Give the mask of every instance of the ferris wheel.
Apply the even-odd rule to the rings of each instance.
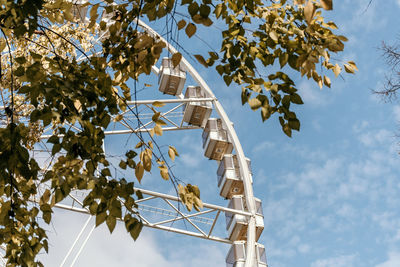
[[[245,155],[232,123],[218,100],[208,85],[192,65],[183,56],[178,66],[174,67],[171,58],[163,57],[159,66],[153,66],[152,71],[157,77],[159,95],[154,99],[139,99],[127,102],[128,109],[140,108],[141,112],[136,119],[141,120],[141,125],[132,125],[127,112],[122,112],[117,115],[127,119],[116,120],[112,126],[105,130],[105,136],[128,136],[134,133],[147,132],[152,128],[151,111],[151,105],[156,102],[165,104],[160,116],[167,123],[161,127],[163,132],[186,131],[194,129],[202,130],[201,140],[205,158],[216,161],[218,166],[215,171],[219,195],[226,200],[227,206],[216,205],[204,202],[202,210],[189,213],[183,210],[181,200],[177,196],[149,190],[142,188],[136,188],[136,192],[141,194],[142,198],[136,201],[139,217],[145,226],[151,228],[227,244],[231,245],[225,261],[227,267],[267,267],[264,245],[257,243],[264,227],[261,201],[254,196],[252,175],[250,161]],[[74,266],[79,256],[93,231],[95,226],[90,224],[91,215],[88,209],[84,207],[82,201],[86,192],[77,191],[69,194],[68,200],[55,204],[56,208],[87,215],[87,219],[59,266]],[[165,43],[169,53],[174,54],[178,52],[176,48],[155,31],[139,19],[137,23],[141,29],[151,36]],[[218,224],[224,224],[224,220],[218,219],[224,215],[226,220],[224,227],[226,231],[225,235],[218,234],[214,231]],[[44,131],[40,138],[44,141],[51,137],[51,128]],[[88,10],[78,9],[75,15],[83,16]],[[112,23],[112,15],[102,19],[108,23]],[[0,257],[0,266],[5,266],[5,261]],[[0,252],[4,253],[4,248],[0,247]],[[187,84],[190,79],[194,84]],[[102,33],[101,38],[108,33]],[[215,265],[222,266],[222,262]]]

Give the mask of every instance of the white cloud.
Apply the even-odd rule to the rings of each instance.
[[[400,252],[389,252],[388,259],[386,261],[379,264],[374,267],[396,267],[400,266]]]
[[[400,122],[400,106],[398,105],[396,105],[393,109],[393,114],[394,116],[396,121],[399,122]],[[400,1],[400,0],[397,0],[399,1]]]
[[[95,266],[102,267],[111,266],[115,267],[130,266],[138,266],[142,267],[161,266],[165,267],[204,266],[212,264],[216,262],[220,265],[224,265],[225,255],[229,249],[228,246],[223,246],[198,239],[152,229],[144,228],[136,243],[126,231],[123,223],[118,223],[113,233],[111,235],[106,226],[102,225],[94,230],[87,244],[83,249],[74,267]],[[60,266],[63,259],[82,227],[87,217],[81,214],[72,213],[58,210],[56,216],[54,216],[54,229],[49,229],[50,247],[49,254],[44,254],[40,256],[45,266]],[[68,260],[65,266],[69,266],[87,233],[94,223],[93,218],[79,243]]]
[[[275,145],[273,142],[267,141],[263,141],[262,143],[258,144],[253,148],[252,153],[257,153],[259,152],[264,154],[268,152],[268,150],[274,149]]]
[[[299,93],[303,100],[303,101],[306,105],[317,106],[321,106],[325,105],[328,101],[328,99],[324,93],[320,90],[317,84],[313,84],[312,82],[303,80],[299,85],[298,87],[299,89]],[[333,97],[332,94],[331,97]]]
[[[301,253],[305,254],[310,252],[311,248],[311,246],[307,244],[302,244],[298,246],[298,251]]]
[[[311,264],[311,267],[348,267],[355,266],[354,263],[355,259],[355,255],[344,255],[342,256],[334,257],[323,259],[319,259],[315,261]]]
[[[363,145],[368,146],[377,146],[381,145],[381,144],[393,139],[394,134],[389,131],[385,129],[379,129],[381,130],[367,132],[362,134],[359,136],[359,140]]]

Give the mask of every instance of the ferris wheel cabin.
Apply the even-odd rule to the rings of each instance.
[[[223,126],[222,120],[215,118],[210,118],[207,122],[202,135],[203,143],[203,147],[205,150],[204,155],[210,159],[216,160],[220,161],[223,158],[224,154],[230,154],[233,149],[233,145],[230,140],[227,130]]]
[[[162,93],[176,96],[181,94],[186,80],[186,73],[183,69],[179,64],[174,68],[173,65],[172,59],[166,57],[163,58],[160,70],[158,84],[159,82],[159,89]]]
[[[245,240],[247,236],[248,221],[245,215],[235,214],[228,212],[225,213],[226,219],[226,228],[228,232],[229,239],[232,241]],[[264,228],[263,214],[262,209],[262,204],[260,199],[254,197],[256,208],[256,241],[258,240]],[[231,198],[229,202],[228,208],[244,211],[248,211],[245,198],[243,195],[236,195]]]
[[[235,241],[232,245],[226,257],[226,267],[243,267],[245,266],[246,254],[246,242],[244,241]],[[254,257],[254,267],[268,267],[266,257],[265,248],[262,244],[256,243],[255,246],[256,247]]]
[[[184,105],[184,112],[183,121],[191,125],[199,126],[204,128],[211,114],[212,110],[212,104],[207,101],[202,102],[189,102]],[[201,88],[200,86],[188,86],[185,95],[185,99],[194,99],[205,98],[206,96],[205,92]]]
[[[220,162],[217,172],[218,186],[220,190],[220,195],[225,198],[228,199],[232,198],[232,196],[237,195],[242,195],[244,190],[243,179],[240,173],[240,169],[238,160],[236,155],[229,154],[225,154]],[[247,157],[246,159],[250,173],[250,177],[252,177],[251,168],[251,162]]]

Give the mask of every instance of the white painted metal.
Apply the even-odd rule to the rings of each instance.
[[[232,241],[245,240],[247,239],[247,232],[248,222],[246,217],[241,215],[235,214],[228,212],[225,213],[226,219],[226,228],[228,232],[229,239]],[[264,228],[264,226],[261,201],[255,197],[256,207],[261,207],[257,210],[256,217],[256,240],[257,242]],[[228,207],[232,209],[238,210],[242,210],[247,211],[246,203],[242,195],[235,195],[230,199]]]
[[[225,198],[230,199],[234,195],[243,195],[244,188],[243,185],[243,180],[240,174],[240,169],[237,157],[236,155],[229,154],[225,154],[220,163],[217,172],[218,187],[220,188],[220,195]],[[246,158],[250,172],[250,177],[252,177],[251,171],[250,160]]]
[[[70,255],[73,249],[81,237],[83,233],[86,228],[92,217],[93,216],[89,216],[87,220],[79,233],[76,238],[74,242],[68,251],[61,264],[60,263],[60,267],[63,267],[65,263]]]
[[[168,219],[170,220],[153,221],[142,212],[139,216],[143,220],[144,226],[157,229],[191,236],[215,241],[230,244],[233,242],[227,238],[213,235],[214,227],[221,212],[229,213],[242,216],[251,217],[250,213],[242,210],[238,210],[215,205],[206,203],[203,204],[204,208],[199,212],[190,214],[186,214],[179,210],[183,205],[178,197],[157,192],[155,192],[143,189],[136,189],[136,191],[140,191],[145,197],[142,199],[135,202],[139,205],[138,210],[146,211],[140,207],[149,207],[150,205],[142,204],[155,199],[164,200],[171,208],[170,210],[165,210],[166,216],[170,217],[175,216],[175,220]],[[89,211],[86,209],[65,204],[57,203],[54,207],[84,214],[89,214]],[[190,223],[194,227],[193,231],[186,229],[178,228],[178,226],[165,226],[166,223],[173,222],[175,223],[179,221],[185,221]],[[207,214],[214,216],[206,218],[198,217],[201,215],[203,216]],[[212,224],[210,228],[206,229],[210,223]],[[156,213],[160,212],[160,209],[156,209]],[[147,211],[154,212],[154,210],[147,210]]]
[[[235,241],[232,245],[230,249],[226,258],[226,267],[241,267],[245,266],[246,253],[245,248],[246,242],[244,241]],[[266,259],[265,248],[262,244],[256,243],[255,246],[254,263],[253,267],[267,267],[267,263]]]
[[[212,110],[212,103],[205,101],[201,102],[195,101],[197,102],[189,102],[184,105],[184,110],[183,121],[191,125],[199,126],[204,128],[211,114]],[[185,99],[195,98],[200,99],[205,97],[204,91],[198,86],[188,86],[185,95]]]
[[[1,251],[0,255],[0,259],[1,261],[0,266],[2,266],[6,267],[6,260],[2,257],[4,253],[4,256],[6,251],[4,246],[2,245],[0,245],[0,251]]]
[[[168,231],[229,244],[233,242],[225,237],[212,236],[212,233],[218,217],[221,212],[229,213],[241,216],[247,221],[247,234],[245,254],[244,267],[254,267],[258,256],[255,248],[256,242],[256,224],[257,212],[255,200],[253,194],[251,174],[242,148],[232,123],[229,119],[222,106],[218,101],[209,87],[193,67],[189,63],[185,58],[182,58],[180,65],[183,69],[189,73],[201,88],[205,94],[199,99],[184,99],[182,94],[178,95],[176,100],[169,99],[161,100],[129,101],[129,105],[149,105],[156,101],[168,103],[198,103],[206,101],[212,101],[216,111],[219,115],[223,126],[226,130],[229,138],[237,154],[239,166],[240,174],[243,180],[244,193],[247,209],[247,211],[227,208],[205,203],[203,208],[211,210],[204,210],[199,213],[188,215],[180,211],[179,207],[180,200],[177,196],[172,196],[140,189],[142,194],[151,196],[147,200],[137,201],[138,204],[149,200],[158,198],[162,199],[170,205],[177,215],[177,220],[188,221],[198,231],[191,231],[162,225],[165,221],[152,222],[141,214],[139,216],[143,221],[145,226]],[[216,213],[212,223],[211,229],[204,231],[197,223],[196,216],[213,213],[212,212]],[[168,48],[171,53],[176,53],[177,51],[157,33],[141,21],[137,21],[139,25],[152,36],[156,36],[166,43]],[[106,134],[124,134],[142,131],[148,131],[148,128],[139,128],[133,129],[128,125],[128,130],[121,130],[107,131]],[[88,214],[86,209],[76,207],[72,205],[68,205],[57,203],[55,207],[73,211],[81,213]],[[170,130],[199,129],[199,127],[190,126],[184,127],[178,127],[165,127],[163,131]],[[153,67],[153,72],[160,74],[161,70]],[[177,207],[172,205],[171,201],[175,201],[178,205]],[[52,135],[43,135],[42,139],[48,138]],[[225,151],[225,153],[231,153],[232,149]]]
[[[256,230],[256,207],[254,199],[254,196],[250,174],[247,164],[245,155],[242,146],[230,120],[219,101],[215,99],[214,103],[215,109],[225,125],[232,140],[233,145],[238,156],[241,174],[243,178],[244,186],[244,194],[246,199],[246,203],[249,211],[252,215],[249,219],[246,250],[247,258],[246,256],[245,267],[253,267],[255,248],[254,250]],[[207,84],[189,62],[182,56],[181,63],[186,70],[201,87],[206,93],[207,97],[215,97],[209,86]],[[137,23],[147,32],[155,37],[159,38],[166,43],[169,51],[173,54],[178,51],[172,46],[161,36],[141,20],[137,20]]]
[[[175,68],[171,59],[167,58],[162,59],[161,67],[159,71],[159,77],[158,81],[159,87],[159,91],[163,93],[176,96],[181,94],[186,80],[186,73],[179,64]]]
[[[230,136],[228,134],[226,129],[223,124],[221,119],[214,118],[210,118],[207,122],[202,134],[204,153],[205,156],[211,159],[220,161],[223,158],[224,154],[230,154],[233,149],[233,145],[230,140]]]

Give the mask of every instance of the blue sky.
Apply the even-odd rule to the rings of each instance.
[[[255,195],[263,201],[265,228],[260,240],[266,247],[269,267],[301,266],[320,267],[349,267],[353,266],[400,267],[400,147],[395,136],[399,129],[400,107],[398,103],[384,103],[371,93],[371,89],[379,88],[389,68],[385,65],[378,48],[383,40],[392,43],[400,36],[399,20],[400,0],[374,1],[366,11],[368,0],[343,0],[334,2],[334,11],[326,14],[338,24],[340,33],[350,38],[343,53],[337,57],[343,60],[354,60],[360,70],[353,76],[348,75],[332,80],[332,87],[321,90],[315,83],[296,76],[296,82],[305,104],[296,108],[301,124],[301,131],[288,138],[283,134],[276,117],[262,124],[260,114],[240,105],[240,89],[232,86],[228,89],[222,80],[213,70],[194,64],[222,103],[234,125],[246,154],[252,161]],[[229,247],[225,245],[170,233],[144,229],[138,241],[134,243],[126,233],[123,225],[119,225],[112,236],[103,225],[94,231],[75,266],[207,266],[224,266],[224,259]],[[187,131],[171,134],[166,132],[159,142],[175,145],[181,154],[174,167],[174,172],[183,180],[200,186],[203,201],[223,205],[228,204],[218,196],[216,177],[217,163],[204,159],[201,144],[201,131]],[[87,217],[62,211],[56,214],[53,228],[51,227],[50,255],[43,257],[46,266],[58,266],[80,228]],[[141,187],[168,193],[172,193],[171,187],[156,174],[144,176]],[[219,38],[217,29],[199,30],[199,36],[212,45],[217,45]],[[107,152],[124,154],[124,142],[118,146],[118,140],[110,140]],[[204,46],[197,38],[187,48],[191,52],[205,51]]]

